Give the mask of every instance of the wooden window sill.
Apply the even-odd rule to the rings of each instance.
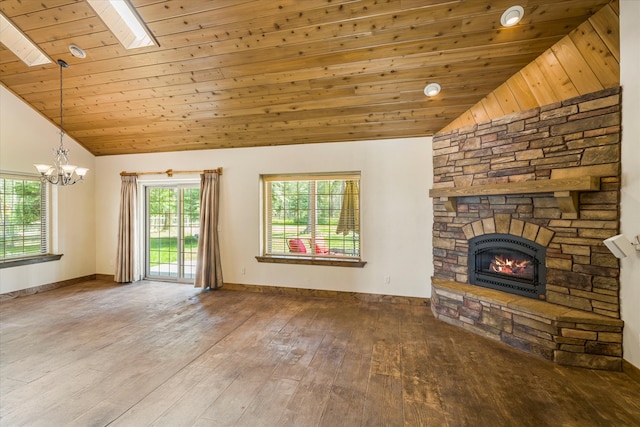
[[[259,262],[270,263],[293,264],[312,265],[346,267],[362,268],[366,265],[365,261],[353,259],[322,258],[316,257],[285,256],[256,256],[256,260]]]
[[[45,254],[47,255],[42,255],[24,258],[4,260],[0,262],[0,269],[32,264],[48,262],[60,260],[63,254]]]

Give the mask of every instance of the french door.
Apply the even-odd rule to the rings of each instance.
[[[158,186],[146,186],[145,198],[145,274],[146,278],[189,282],[194,280],[199,228],[199,186],[195,184],[186,185]]]

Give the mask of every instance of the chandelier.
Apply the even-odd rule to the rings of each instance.
[[[40,174],[41,181],[61,186],[72,185],[77,182],[82,181],[88,170],[87,168],[79,167],[68,163],[68,158],[69,150],[64,147],[63,142],[63,138],[65,133],[63,129],[63,113],[62,90],[62,68],[68,68],[68,64],[64,61],[58,58],[57,62],[60,67],[60,145],[55,151],[54,165],[42,164],[33,164]]]

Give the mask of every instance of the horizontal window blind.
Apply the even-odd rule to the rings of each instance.
[[[263,176],[264,188],[264,246],[263,251],[265,255],[321,258],[360,259],[360,173],[343,173],[286,175],[275,175]]]
[[[0,173],[0,259],[11,259],[46,254],[48,250],[47,225],[47,207],[46,186],[36,177]]]

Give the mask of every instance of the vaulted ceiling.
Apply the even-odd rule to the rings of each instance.
[[[28,67],[0,44],[0,82],[55,123],[59,124],[59,57],[71,65],[64,72],[64,131],[96,155],[100,155],[396,138],[431,135],[446,126],[609,2],[607,0],[136,0],[132,2],[160,45],[126,51],[84,0],[0,0],[0,10],[55,62],[44,66]],[[512,28],[500,27],[500,15],[516,2],[525,8],[524,21]],[[422,91],[428,82],[439,82],[443,92],[428,99]],[[86,59],[74,58],[68,50],[72,42],[87,51]]]

